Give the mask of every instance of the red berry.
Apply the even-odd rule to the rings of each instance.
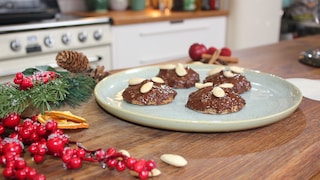
[[[116,165],[117,172],[118,170],[120,172],[125,170],[126,168],[125,163],[124,162],[119,160]]]
[[[62,157],[62,161],[65,163],[69,163],[72,157],[72,155],[70,154],[64,154]]]
[[[107,166],[112,169],[113,168],[116,166],[117,162],[117,160],[115,159],[108,159],[107,162]]]
[[[220,55],[223,56],[231,56],[232,54],[232,52],[229,48],[225,47],[221,49]]]
[[[31,79],[27,78],[24,78],[21,83],[20,85],[20,89],[22,90],[26,90],[33,87],[33,83],[32,83]]]
[[[6,143],[3,148],[3,152],[4,154],[12,152],[10,153],[12,153],[16,155],[18,155],[22,153],[23,149],[21,145],[19,144],[21,143],[15,142],[9,142],[11,143]]]
[[[146,161],[146,168],[150,171],[155,168],[156,168],[156,162],[153,160],[150,160]]]
[[[1,123],[0,126],[0,135],[2,135],[4,133],[5,129],[3,125]]]
[[[82,165],[82,160],[81,159],[77,157],[73,157],[73,159],[72,157],[69,163],[68,163],[71,169],[79,169]]]
[[[52,80],[56,78],[55,77],[58,75],[53,71],[49,71],[49,75]]]
[[[4,127],[7,128],[13,128],[19,124],[20,122],[20,115],[17,114],[17,113],[13,113],[5,117],[2,121]]]
[[[95,154],[97,160],[100,161],[104,159],[105,155],[105,151],[101,149],[101,150],[96,151]]]
[[[22,72],[18,72],[17,74],[16,72],[15,78],[18,79],[23,79],[24,78],[24,74]]]
[[[27,165],[26,161],[23,159],[19,159],[15,161],[15,167],[18,169],[24,169]]]
[[[106,156],[111,156],[115,154],[117,153],[115,152],[117,152],[115,148],[108,148],[106,152]]]
[[[21,84],[22,80],[23,79],[20,79],[14,78],[13,82],[16,84]]]
[[[149,173],[147,170],[141,170],[143,171],[139,172],[139,177],[141,180],[148,179]]]
[[[27,172],[27,178],[30,179],[34,179],[36,177],[37,173],[37,171],[33,168],[29,168]]]
[[[145,169],[145,165],[146,161],[143,159],[141,159],[137,161],[134,165],[134,171],[138,172],[139,173]]]
[[[134,164],[138,161],[133,157],[129,157],[126,161],[126,165],[129,169],[133,170],[131,169],[134,169]]]
[[[33,159],[36,163],[40,163],[44,160],[44,156],[42,155],[34,154]]]
[[[31,154],[36,154],[38,149],[36,144],[31,144],[28,149]]]
[[[78,149],[76,153],[77,157],[81,158],[85,157],[86,153],[87,152],[83,149],[81,148],[79,149]]]
[[[52,120],[48,121],[47,122],[45,125],[45,126],[47,130],[47,131],[51,131],[51,132],[56,130],[57,128],[57,122],[56,122]]]
[[[58,137],[55,137],[48,139],[46,143],[46,145],[48,149],[48,150],[51,154],[55,156],[59,156],[63,154],[63,149],[64,151],[65,144],[62,140],[62,139]]]
[[[21,84],[22,81],[24,77],[23,73],[19,72],[20,73],[16,73],[14,80],[14,83],[17,84]]]
[[[16,170],[14,174],[15,178],[19,180],[23,180],[26,179],[27,175],[26,171],[22,169],[23,170]]]
[[[206,53],[208,54],[212,54],[211,55],[215,53],[216,50],[217,52],[217,48],[213,47],[209,47]]]
[[[7,167],[3,169],[3,173],[4,177],[9,178],[10,178],[14,175],[14,171],[13,168],[9,167],[10,168]]]

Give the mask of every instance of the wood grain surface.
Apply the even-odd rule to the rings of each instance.
[[[128,150],[133,157],[148,159],[154,159],[162,172],[160,176],[151,179],[257,179],[319,179],[320,175],[320,102],[304,98],[299,107],[292,115],[276,123],[267,126],[245,131],[222,133],[192,133],[169,131],[146,127],[130,123],[113,116],[98,106],[93,96],[92,99],[78,108],[74,109],[67,107],[63,110],[68,110],[87,119],[91,128],[82,130],[69,130],[64,133],[71,135],[71,140],[83,143],[88,149],[107,148],[111,147]],[[320,69],[302,64],[296,59],[301,51],[320,47],[320,36],[312,36],[289,41],[283,41],[279,43],[234,52],[233,55],[239,58],[239,66],[272,74],[285,78],[299,77],[320,79]],[[30,154],[26,153],[24,158],[28,159],[28,164],[47,176],[49,180],[111,179],[135,179],[127,171],[119,173],[115,170],[102,169],[99,164],[85,162],[80,170],[64,170],[61,160],[47,155],[46,160],[41,164],[37,165],[30,161]],[[187,159],[188,165],[181,168],[170,166],[160,161],[160,156],[165,153],[179,154]],[[175,61],[188,62],[189,58],[175,60]]]

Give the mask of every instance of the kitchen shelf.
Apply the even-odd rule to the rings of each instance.
[[[77,12],[71,13],[74,15],[88,17],[93,17],[106,16],[111,17],[112,21],[112,25],[116,26],[119,25],[123,25],[154,22],[167,21],[177,21],[185,19],[190,19],[207,17],[224,16],[228,16],[229,12],[225,10],[221,10],[199,11],[168,11],[162,12],[158,10],[149,8],[148,9],[141,11],[134,11],[130,10],[124,11],[118,11],[96,12]]]

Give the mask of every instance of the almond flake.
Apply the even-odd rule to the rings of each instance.
[[[234,77],[234,74],[230,71],[224,71],[223,74],[224,76],[229,78]]]
[[[187,75],[187,72],[183,64],[179,63],[178,63],[176,67],[175,71],[178,76],[183,76]]]
[[[148,176],[151,177],[155,177],[160,175],[161,173],[161,171],[159,169],[155,168],[150,171],[152,172],[149,172]]]
[[[244,68],[243,68],[236,66],[232,66],[231,65],[230,70],[236,73],[239,73],[240,74],[244,72]]]
[[[187,163],[186,159],[179,155],[171,154],[164,154],[160,156],[160,159],[168,164],[178,167],[182,167],[187,165]]]
[[[119,151],[119,152],[128,157],[130,157],[130,155],[128,151],[126,150],[122,150],[124,149],[120,150]]]
[[[151,80],[156,83],[164,83],[164,80],[162,78],[158,77],[153,77]]]
[[[225,68],[223,66],[220,66],[216,67],[212,69],[208,72],[208,75],[212,75],[217,74],[224,70]]]
[[[131,85],[136,85],[141,83],[146,79],[142,78],[131,78],[133,79],[129,79],[128,84]]]
[[[161,66],[158,68],[163,69],[168,69],[166,70],[174,69],[176,66],[173,64],[166,64]]]
[[[195,83],[195,87],[198,89],[200,89],[206,87],[213,86],[213,83],[211,82],[207,82],[203,84],[201,83]]]
[[[224,84],[220,84],[219,87],[224,88],[232,88],[235,86],[231,83],[222,83]]]
[[[142,93],[146,93],[148,92],[152,89],[153,85],[153,82],[148,82],[144,84],[143,84],[140,89],[141,94]]]
[[[225,95],[225,94],[224,90],[220,87],[214,87],[212,91],[213,95],[219,98],[222,97],[226,96]]]

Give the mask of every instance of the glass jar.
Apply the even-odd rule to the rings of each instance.
[[[129,3],[128,0],[110,0],[110,5],[109,3],[111,10],[118,11],[123,11],[127,9]]]
[[[196,4],[195,0],[184,0],[184,10],[187,11],[194,11],[196,8]]]

